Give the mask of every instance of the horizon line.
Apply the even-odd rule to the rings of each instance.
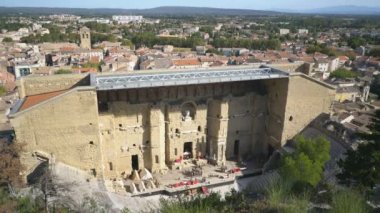
[[[7,8],[31,8],[62,9],[86,9],[90,10],[95,9],[108,9],[129,10],[146,10],[165,7],[172,7],[193,8],[203,8],[216,9],[237,10],[245,10],[266,11],[279,11],[283,10],[294,11],[305,11],[319,9],[331,8],[340,7],[354,7],[373,8],[371,9],[379,8],[380,10],[380,5],[378,6],[373,7],[356,5],[350,4],[346,4],[348,5],[336,5],[325,7],[320,7],[305,9],[277,8],[258,9],[246,8],[229,8],[219,7],[197,6],[188,6],[178,5],[180,6],[172,5],[164,5],[155,7],[139,8],[126,8],[104,7],[72,7],[50,6],[4,6],[0,5],[0,7]]]

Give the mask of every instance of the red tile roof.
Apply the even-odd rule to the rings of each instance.
[[[346,61],[350,59],[346,56],[339,56],[339,60],[342,61]]]
[[[25,100],[19,110],[20,111],[22,111],[38,104],[42,102],[57,96],[61,94],[62,94],[68,90],[61,90],[63,91],[58,91],[47,93],[40,94],[36,95],[27,96],[25,99]]]
[[[188,66],[201,65],[200,61],[196,58],[194,59],[177,59],[173,60],[173,64],[177,66]]]

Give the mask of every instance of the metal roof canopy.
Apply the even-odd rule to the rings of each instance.
[[[192,70],[187,70],[168,72],[146,73],[138,73],[138,72],[131,74],[119,75],[97,76],[92,81],[97,90],[114,90],[123,89],[146,88],[169,86],[205,84],[214,83],[254,80],[280,78],[285,78],[289,76],[288,74],[279,70],[270,68],[231,68],[232,69],[228,69]]]

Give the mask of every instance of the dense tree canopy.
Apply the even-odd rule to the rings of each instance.
[[[281,171],[286,178],[287,179],[296,182],[307,183],[314,186],[320,182],[322,175],[325,163],[330,159],[330,144],[327,140],[323,138],[311,139],[307,139],[302,136],[297,136],[295,140],[296,144],[295,152],[284,157],[282,162]]]
[[[91,43],[94,44],[99,43],[104,41],[115,42],[117,41],[117,39],[115,35],[111,34],[102,33],[98,33],[92,32],[91,35]]]
[[[329,56],[337,56],[338,54],[337,52],[323,44],[316,44],[312,45],[309,45],[306,50],[306,53],[310,54],[314,54],[315,52],[319,52],[325,54]]]
[[[93,31],[99,32],[102,33],[110,33],[111,29],[111,26],[108,24],[99,23],[95,22],[88,22],[84,25]]]
[[[356,72],[345,69],[343,68],[339,68],[341,69],[336,70],[330,74],[330,77],[333,78],[339,78],[343,79],[344,78],[354,78],[358,76],[358,74]]]
[[[7,22],[9,21],[5,18],[0,18],[0,30],[3,29],[10,31],[16,31],[20,29],[20,28],[24,28],[29,26],[26,24],[21,23],[17,21],[18,22]]]
[[[205,44],[203,40],[203,39],[196,35],[194,35],[188,38],[184,38],[162,37],[157,37],[155,34],[147,32],[145,33],[139,33],[133,36],[131,40],[136,46],[137,47],[145,46],[150,47],[152,47],[157,44],[158,45],[172,45],[176,47],[190,48],[194,48],[196,46]]]
[[[244,48],[258,50],[264,50],[271,49],[273,50],[280,49],[281,45],[281,42],[277,39],[260,40],[242,39],[235,39],[215,38],[211,44],[215,47],[218,48],[230,47],[231,49],[232,47],[239,48]]]

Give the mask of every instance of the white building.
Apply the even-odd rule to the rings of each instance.
[[[14,73],[17,80],[18,78],[32,74],[33,74],[32,69],[33,71],[33,68],[41,67],[41,64],[33,64],[26,62],[25,63],[21,63],[14,65]]]
[[[333,57],[331,58],[330,59],[329,63],[329,67],[328,71],[331,72],[332,72],[338,69],[340,66],[339,58],[337,57]]]
[[[314,69],[313,71],[316,73],[319,73],[321,75],[322,79],[326,79],[330,76],[329,67],[329,60],[327,59],[321,59],[323,58],[315,60]]]
[[[119,24],[127,24],[133,22],[142,22],[143,20],[143,16],[114,16],[113,15],[112,20],[117,22]]]
[[[108,19],[101,18],[97,19],[96,20],[97,23],[105,24],[109,24],[112,22]]]
[[[288,29],[280,29],[280,35],[286,35],[290,33],[290,30]]]
[[[33,31],[36,31],[42,28],[42,25],[35,23],[33,23],[32,28]]]
[[[74,51],[80,56],[80,59],[85,59],[98,58],[98,62],[102,61],[104,58],[103,50],[99,49],[91,49],[93,50],[85,49],[78,49]]]
[[[298,34],[307,34],[310,32],[306,29],[298,29]]]

